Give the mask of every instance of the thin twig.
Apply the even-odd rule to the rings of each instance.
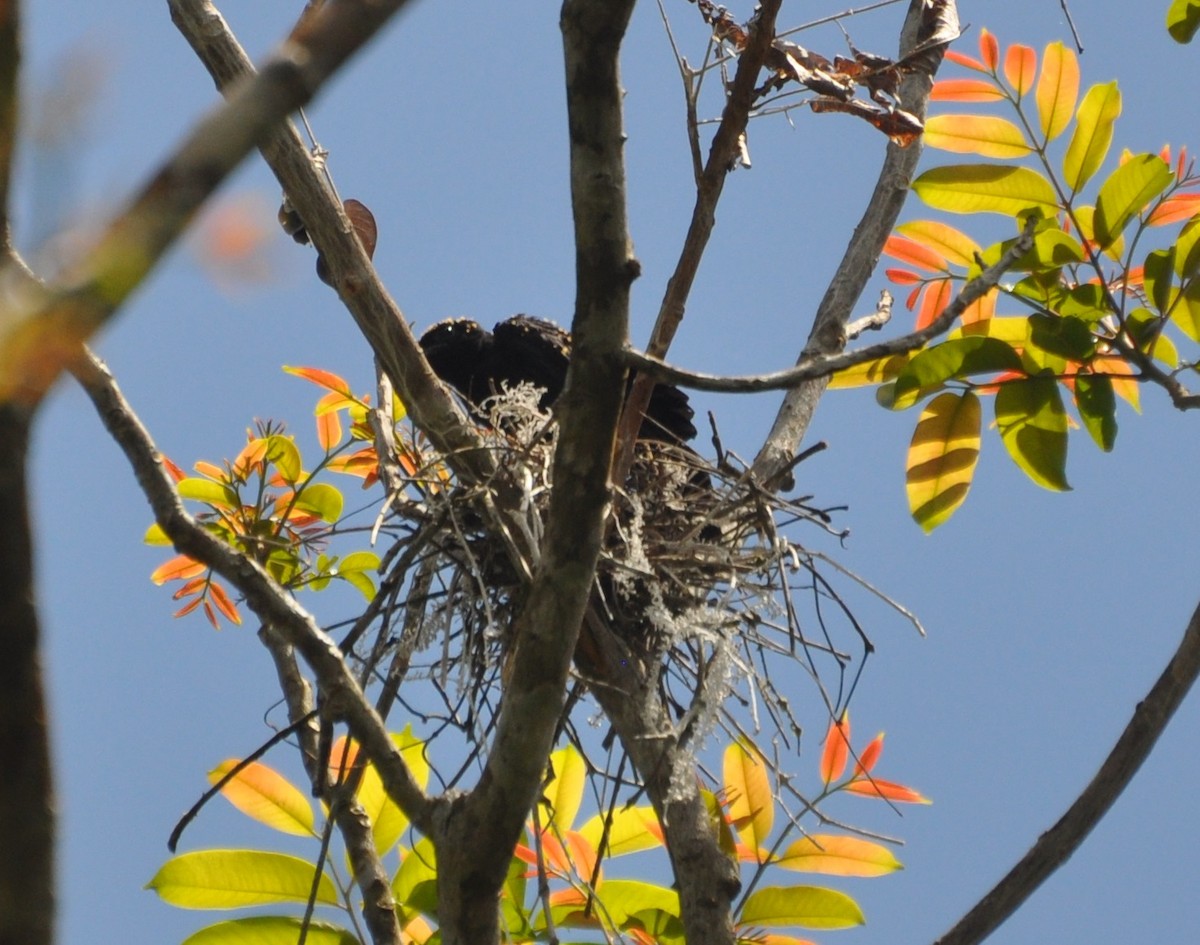
[[[674,367],[631,348],[625,350],[624,355],[631,368],[658,381],[701,390],[731,393],[745,393],[794,388],[807,381],[827,377],[846,368],[917,349],[949,329],[964,310],[996,286],[1003,275],[1032,245],[1032,223],[1009,248],[998,262],[964,285],[954,300],[926,327],[900,337],[841,354],[817,354],[804,358],[794,367],[773,373],[743,376],[722,376],[689,371]]]
[[[1041,835],[1023,859],[946,934],[934,945],[974,945],[984,939],[1018,909],[1040,885],[1075,852],[1131,782],[1200,673],[1200,607],[1196,608],[1171,660],[1146,696],[1138,703],[1127,726],[1090,783],[1054,826]]]

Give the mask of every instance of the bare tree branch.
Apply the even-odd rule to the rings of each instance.
[[[806,381],[828,377],[841,370],[882,358],[915,350],[949,330],[963,311],[997,285],[1003,274],[1032,247],[1034,226],[1032,222],[997,263],[966,284],[952,302],[926,327],[900,337],[841,354],[816,354],[803,358],[792,368],[767,374],[740,376],[721,376],[683,370],[629,348],[625,349],[625,357],[631,367],[659,381],[696,389],[732,393],[746,393],[795,388]]]
[[[526,605],[517,620],[511,676],[504,697],[493,744],[478,786],[435,825],[438,850],[440,929],[446,945],[490,943],[499,939],[497,899],[518,837],[536,797],[564,702],[567,675],[595,574],[609,505],[609,471],[623,388],[624,367],[619,355],[628,333],[629,288],[638,271],[627,230],[622,95],[617,59],[634,0],[566,0],[561,11],[569,124],[572,202],[577,262],[573,349],[565,391],[558,404],[560,427],[545,535]]]
[[[0,321],[0,398],[14,398],[35,405],[67,364],[80,356],[80,344],[112,316],[185,228],[198,209],[256,143],[292,111],[310,101],[323,82],[407,0],[342,0],[318,10],[273,56],[261,74],[243,85],[228,103],[201,120],[123,212],[112,220],[91,249],[68,270],[57,287],[23,294],[13,300]]]
[[[17,138],[18,116],[18,82],[20,58],[20,38],[19,34],[20,6],[18,0],[12,0],[0,6],[0,253],[5,253],[10,249],[9,204],[11,171]]]
[[[669,280],[646,351],[651,357],[661,358],[665,356],[684,315],[686,304],[716,220],[715,213],[727,176],[732,168],[748,123],[758,77],[775,35],[775,22],[782,0],[764,0],[751,27],[749,41],[741,54],[718,129],[711,144],[708,159],[697,185],[697,193],[690,225],[673,274]],[[619,431],[619,453],[614,468],[614,482],[623,482],[632,461],[634,447],[653,388],[653,381],[647,377],[636,381],[625,406]]]
[[[389,295],[357,238],[338,198],[328,184],[320,166],[309,153],[294,125],[288,120],[260,142],[261,153],[279,181],[325,261],[334,285],[401,397],[414,421],[428,436],[458,475],[469,483],[484,481],[495,473],[494,462],[450,394],[431,371],[396,302]],[[210,0],[169,0],[172,18],[223,93],[229,95],[256,72],[250,60]],[[307,27],[308,34],[318,27]]]
[[[836,354],[847,344],[845,327],[862,292],[875,269],[885,241],[892,230],[907,197],[910,182],[921,155],[922,145],[918,142],[904,148],[889,143],[877,183],[834,276],[818,308],[809,338],[797,362],[814,356]],[[760,481],[771,481],[794,454],[811,421],[816,406],[828,383],[828,376],[817,376],[788,391],[772,428],[752,466]],[[901,59],[926,44],[935,36],[957,37],[957,10],[954,0],[912,0],[901,34],[900,51]],[[901,85],[900,96],[907,110],[923,120],[933,77],[944,54],[944,45],[935,46],[923,53]]]
[[[106,429],[124,452],[159,524],[178,550],[209,567],[237,587],[259,619],[302,655],[314,672],[324,694],[326,717],[344,720],[377,769],[388,792],[419,830],[429,831],[435,805],[420,788],[402,756],[391,741],[381,719],[367,701],[338,647],[315,623],[311,616],[280,588],[258,564],[205,530],[184,508],[153,441],[132,410],[105,366],[89,354],[72,368],[96,408]]]
[[[1042,835],[1022,860],[946,934],[934,945],[973,945],[983,940],[1017,910],[1040,885],[1075,852],[1132,780],[1200,673],[1200,607],[1196,608],[1172,659],[1144,699],[1136,705],[1133,716],[1096,775],[1057,823]]]
[[[0,708],[0,851],[0,943],[47,945],[53,940],[54,894],[54,801],[48,725],[39,654],[39,623],[35,600],[32,535],[30,530],[26,468],[30,417],[19,405],[0,405],[0,562]]]

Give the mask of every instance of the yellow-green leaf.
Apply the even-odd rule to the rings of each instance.
[[[293,507],[297,510],[317,516],[327,522],[336,522],[341,515],[343,506],[343,496],[338,489],[327,483],[311,483],[303,485]]]
[[[992,212],[1014,217],[1029,209],[1039,209],[1050,215],[1058,211],[1058,201],[1054,189],[1043,175],[1028,168],[988,164],[938,166],[919,176],[911,185],[924,202],[935,208],[956,213]]]
[[[904,868],[886,846],[856,837],[819,834],[803,837],[789,845],[775,864],[785,869],[831,875],[870,877],[880,876]]]
[[[571,829],[581,803],[586,771],[586,765],[582,756],[574,746],[568,745],[551,754],[548,768],[552,776],[543,789],[541,802],[543,806],[543,830],[551,824],[562,834]]]
[[[739,926],[796,926],[818,929],[840,929],[862,924],[866,921],[859,906],[851,897],[839,891],[818,887],[802,886],[760,888],[748,897],[737,919]]]
[[[679,894],[668,888],[643,881],[614,879],[602,881],[597,891],[597,896],[612,923],[618,927],[623,926],[630,915],[649,910],[659,910],[669,915],[680,916]]]
[[[995,397],[996,420],[1002,440],[1014,461],[1033,481],[1044,488],[1057,491],[1066,491],[1070,489],[1065,476],[1067,449],[1067,419],[1057,380],[1051,374],[1004,382]]]
[[[893,409],[905,409],[952,378],[960,379],[976,375],[1021,370],[1021,358],[1009,343],[998,338],[974,334],[959,338],[950,339],[925,350],[914,357],[896,380]]]
[[[393,893],[400,905],[433,915],[437,908],[437,872],[436,851],[430,838],[423,837],[404,856],[400,867],[392,881]]]
[[[1078,192],[1102,165],[1111,144],[1114,124],[1121,111],[1121,96],[1116,80],[1106,84],[1093,86],[1085,95],[1076,115],[1076,126],[1064,156],[1063,169],[1065,182],[1074,192]]]
[[[884,383],[898,375],[908,362],[909,354],[896,354],[866,362],[847,368],[832,375],[829,385],[830,389],[846,389]]]
[[[661,832],[653,808],[649,806],[617,808],[612,813],[612,819],[605,842],[605,856],[617,856],[662,845]],[[597,814],[588,820],[578,832],[598,853],[604,834],[606,814]]]
[[[965,153],[1001,159],[1022,157],[1030,153],[1032,149],[1025,139],[1023,132],[1012,122],[1000,117],[950,114],[931,117],[925,123],[924,141],[927,146],[956,153]]]
[[[183,908],[210,909],[233,908],[280,902],[308,902],[317,870],[314,864],[297,857],[267,851],[214,849],[186,853],[168,860],[146,886],[167,902]],[[329,876],[322,873],[316,889],[316,900],[323,904],[337,904],[336,888]]]
[[[938,221],[926,220],[915,220],[899,225],[895,231],[940,254],[949,262],[965,267],[971,266],[974,262],[975,256],[980,250],[979,244],[958,229]]]
[[[1200,27],[1200,0],[1173,0],[1166,15],[1166,25],[1171,36],[1179,43],[1185,44],[1190,42]]]
[[[303,934],[306,945],[359,945],[360,939],[349,931],[325,922],[314,920],[304,923],[301,918],[289,916],[253,916],[217,923],[199,930],[184,940],[180,945],[295,945]]]
[[[294,835],[312,835],[314,827],[314,815],[310,802],[304,793],[272,768],[259,762],[251,762],[220,790],[222,795],[241,812],[271,828]],[[214,785],[239,764],[238,759],[227,759],[207,774],[209,782]]]
[[[933,399],[925,408],[914,431],[907,458],[906,490],[910,512],[916,522],[928,533],[948,519],[965,500],[972,481],[980,450],[981,410],[979,398],[968,390],[962,394],[946,392]]]
[[[165,546],[173,544],[170,539],[163,530],[159,524],[154,523],[146,531],[143,538],[144,543],[153,546]]]
[[[1105,375],[1095,374],[1081,374],[1075,378],[1075,400],[1084,426],[1100,448],[1106,452],[1111,451],[1114,445],[1117,431],[1115,395],[1111,378]]]
[[[227,508],[239,505],[237,493],[229,486],[205,478],[189,477],[179,481],[175,486],[181,498],[201,501],[218,507]]]
[[[1174,175],[1162,158],[1154,154],[1140,154],[1132,157],[1117,168],[1099,188],[1093,222],[1093,233],[1100,247],[1107,247],[1117,238],[1132,219],[1148,207],[1152,201],[1174,181]]]
[[[267,438],[266,459],[275,466],[284,482],[291,484],[298,482],[302,474],[302,464],[300,452],[291,436],[274,434]]]
[[[774,805],[766,760],[756,746],[742,738],[725,749],[723,761],[723,775],[729,815],[734,825],[746,842],[755,852],[765,845],[773,825]]]
[[[1194,341],[1200,342],[1200,279],[1193,278],[1179,295],[1172,311],[1170,321]]]
[[[1080,77],[1076,55],[1059,40],[1047,45],[1043,54],[1043,64],[1035,95],[1040,125],[1045,141],[1050,141],[1059,136],[1070,123],[1077,99]]]

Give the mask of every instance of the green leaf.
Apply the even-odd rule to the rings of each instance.
[[[156,891],[163,900],[183,908],[211,909],[232,908],[287,901],[308,902],[317,868],[314,864],[298,857],[266,851],[213,849],[186,853],[168,860],[145,887]],[[335,887],[328,875],[321,873],[316,893],[317,902],[335,905],[338,901]]]
[[[1081,374],[1075,378],[1075,400],[1084,426],[1092,438],[1103,451],[1108,452],[1113,448],[1117,432],[1117,425],[1115,417],[1116,404],[1111,378],[1104,375]]]
[[[948,519],[965,500],[971,484],[980,449],[981,410],[978,397],[970,391],[961,394],[946,392],[933,399],[924,409],[913,434],[906,462],[906,492],[911,516],[926,532],[930,532]]]
[[[300,918],[287,916],[255,916],[217,923],[206,927],[194,933],[183,941],[180,945],[293,945],[300,940],[301,930],[306,929],[305,940],[308,945],[359,945],[359,937],[346,930],[328,923],[314,920],[305,925]]]
[[[1114,123],[1121,111],[1121,96],[1116,80],[1106,84],[1094,86],[1088,90],[1077,112],[1076,125],[1064,157],[1063,168],[1065,181],[1073,192],[1078,192],[1102,165],[1111,144]]]
[[[1066,491],[1070,489],[1065,477],[1067,449],[1067,420],[1057,380],[1052,376],[1044,375],[1006,382],[1001,385],[995,399],[996,420],[1002,440],[1013,460],[1036,483],[1044,488],[1057,491]]]
[[[949,379],[1021,369],[1020,357],[1008,342],[993,337],[970,336],[941,343],[918,354],[899,375],[895,383],[894,409],[905,409]]]
[[[1175,255],[1176,247],[1172,246],[1168,249],[1161,249],[1150,252],[1145,259],[1143,268],[1145,289],[1148,297],[1159,313],[1165,313],[1169,307],[1173,280]]]
[[[1200,26],[1200,0],[1173,0],[1166,15],[1166,26],[1171,36],[1179,43],[1185,44],[1190,42]]]
[[[1096,349],[1096,340],[1088,323],[1079,318],[1071,316],[1060,317],[1038,314],[1029,316],[1031,331],[1031,343],[1043,351],[1072,360],[1085,360],[1091,357]]]
[[[1163,318],[1143,306],[1126,315],[1125,329],[1140,350],[1165,363],[1172,368],[1177,367],[1179,362],[1178,352],[1170,338],[1162,332]],[[1172,292],[1172,297],[1178,296],[1178,292]]]
[[[1119,166],[1099,188],[1093,224],[1095,238],[1101,247],[1109,246],[1120,235],[1131,220],[1140,213],[1174,181],[1174,175],[1164,160],[1156,154],[1140,154],[1132,157]]]
[[[1058,200],[1053,188],[1045,177],[1029,168],[987,164],[940,166],[925,172],[913,182],[912,187],[927,204],[938,209],[958,213],[992,212],[1014,217],[1032,208],[1053,216],[1059,209]]]
[[[240,502],[237,492],[231,487],[225,484],[215,482],[207,478],[189,477],[177,482],[176,488],[181,498],[199,501],[223,508],[236,507]]]
[[[1192,279],[1180,293],[1178,300],[1174,306],[1170,320],[1193,341],[1200,342],[1200,279]]]
[[[739,927],[753,925],[773,927],[790,926],[819,929],[838,929],[864,924],[865,917],[854,899],[842,892],[825,888],[799,885],[786,887],[762,887],[748,897],[737,919]]]
[[[437,911],[437,873],[436,854],[432,841],[428,838],[421,838],[405,856],[392,882],[392,890],[398,902],[405,907],[434,917]]]
[[[1174,264],[1176,275],[1183,279],[1192,278],[1200,273],[1200,217],[1193,217],[1182,229],[1175,245],[1175,257]]]
[[[323,520],[331,523],[336,522],[341,515],[343,507],[343,495],[336,487],[326,483],[312,483],[302,487],[294,503],[294,509],[316,515]]]

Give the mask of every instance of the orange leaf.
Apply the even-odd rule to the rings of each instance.
[[[990,81],[975,79],[946,79],[935,82],[930,95],[930,100],[957,102],[985,102],[998,100],[1004,98],[1004,92]]]
[[[1200,193],[1178,193],[1165,198],[1152,212],[1147,219],[1147,224],[1153,226],[1161,226],[1187,219],[1200,212]]]
[[[308,380],[313,383],[339,393],[348,398],[353,397],[350,387],[346,381],[334,373],[317,368],[305,367],[284,366],[283,371]]]
[[[367,447],[349,455],[342,455],[331,459],[327,466],[331,470],[361,477],[367,477],[377,468],[377,459],[375,449],[371,447]],[[401,465],[404,466],[404,458],[402,454],[401,458]],[[410,468],[409,473],[416,472]]]
[[[260,438],[251,438],[235,460],[231,467],[235,475],[245,478],[254,468],[261,468],[268,451],[269,443],[266,437]]]
[[[316,421],[318,441],[322,449],[329,453],[340,441],[342,437],[342,427],[340,419],[336,412],[331,411],[323,414],[318,413]]]
[[[998,288],[994,288],[965,308],[961,317],[961,321],[964,326],[987,323],[995,314],[996,304],[999,292]]]
[[[981,29],[979,42],[981,59],[989,72],[996,72],[999,61],[999,46],[996,37],[987,28]]]
[[[186,473],[177,465],[167,457],[164,454],[161,458],[164,468],[173,481],[177,483],[186,477]]]
[[[950,61],[968,68],[981,72],[988,72],[987,67],[980,61],[954,50],[948,50],[945,54],[945,58]]]
[[[241,625],[242,619],[237,607],[225,590],[218,582],[213,581],[209,583],[210,593],[214,604],[221,614],[233,624]]]
[[[173,617],[177,618],[185,616],[200,606],[203,601],[203,597],[196,597],[186,605],[178,610],[173,615]]]
[[[188,581],[177,590],[173,595],[173,599],[178,600],[202,590],[207,583],[207,577],[201,576],[192,579]]]
[[[285,833],[302,836],[312,836],[314,820],[310,802],[298,788],[272,768],[259,762],[251,762],[230,779],[221,790],[222,795],[241,812],[267,826]],[[227,759],[207,774],[209,783],[214,785],[241,763],[236,759]]]
[[[1181,181],[1187,176],[1187,146],[1181,146],[1176,166],[1176,178]]]
[[[921,303],[918,309],[915,324],[915,329],[919,330],[931,324],[944,310],[952,299],[952,284],[950,279],[942,279],[930,283],[924,291]]]
[[[980,251],[979,245],[970,237],[953,227],[937,221],[927,220],[914,220],[897,226],[897,233],[917,242],[943,257],[950,263],[961,266],[969,266],[973,264],[976,256]]]
[[[195,561],[186,555],[178,555],[161,565],[153,571],[150,577],[153,583],[160,585],[169,580],[178,580],[190,578],[204,574],[207,569],[205,565]]]
[[[1042,71],[1037,83],[1036,96],[1040,126],[1047,141],[1054,139],[1063,132],[1070,123],[1075,110],[1080,78],[1078,63],[1073,51],[1065,47],[1060,40],[1048,45],[1044,50]]]
[[[1113,386],[1114,393],[1126,400],[1134,409],[1140,411],[1140,398],[1138,382],[1134,378],[1134,372],[1130,365],[1122,358],[1118,356],[1104,356],[1094,358],[1090,365],[1093,373],[1109,376]]]
[[[948,272],[948,265],[946,259],[934,250],[927,246],[906,237],[893,234],[888,236],[883,249],[884,253],[899,261],[908,263],[918,268],[934,272]]]
[[[859,755],[855,767],[855,776],[871,771],[881,754],[883,745],[884,733],[880,732],[872,739]]]
[[[844,771],[849,753],[850,724],[848,717],[848,711],[844,711],[840,719],[832,722],[827,734],[818,772],[824,784],[828,785],[840,778]]]
[[[214,629],[219,630],[220,626],[213,608],[212,605],[208,599],[203,599],[203,607],[204,613],[209,622]]]
[[[1007,51],[1005,58],[1005,74],[1008,81],[1017,93],[1019,97],[1024,95],[1034,84],[1037,69],[1037,58],[1036,53],[1032,48],[1019,44],[1013,44]]]
[[[853,780],[845,785],[844,789],[848,792],[862,796],[885,799],[896,802],[928,804],[932,802],[911,788],[892,782],[876,778],[872,779],[861,778]]]
[[[343,735],[334,742],[329,755],[329,777],[332,782],[337,783],[344,780],[355,764],[359,750],[357,742],[347,736]]]
[[[224,469],[206,461],[198,461],[193,465],[194,470],[202,476],[219,482],[226,483],[229,477]]]
[[[919,283],[923,281],[921,276],[908,270],[899,268],[889,268],[885,270],[885,276],[892,282],[899,285],[909,285]]]

